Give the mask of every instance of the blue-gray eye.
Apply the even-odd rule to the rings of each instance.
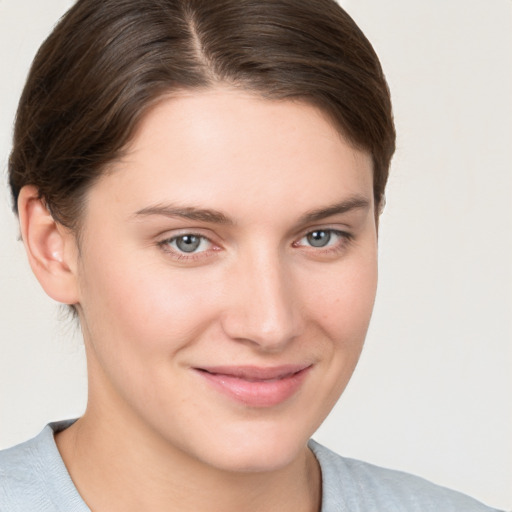
[[[319,231],[314,231],[310,233],[306,236],[307,241],[311,246],[316,247],[324,247],[330,242],[331,238],[331,231],[317,230]]]
[[[197,250],[201,244],[203,238],[195,235],[181,235],[183,236],[176,237],[175,240],[176,247],[181,251],[187,253],[193,252]]]

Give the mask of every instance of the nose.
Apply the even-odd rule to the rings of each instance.
[[[224,313],[223,320],[223,330],[232,339],[248,343],[265,352],[276,352],[281,351],[293,340],[300,336],[304,329],[304,322],[301,312],[298,295],[291,270],[278,255],[265,253],[251,257],[230,272],[229,285],[229,304]]]

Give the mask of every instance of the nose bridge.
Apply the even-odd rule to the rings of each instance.
[[[249,341],[266,350],[278,350],[301,333],[301,320],[297,306],[297,297],[294,291],[294,282],[290,271],[278,250],[266,248],[252,252],[249,257],[240,259],[237,270],[232,277],[237,279],[232,288],[236,288],[231,305],[226,315],[225,330],[230,337]]]

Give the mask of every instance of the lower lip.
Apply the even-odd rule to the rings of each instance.
[[[201,370],[196,370],[197,373],[218,391],[243,404],[250,407],[270,407],[278,405],[284,402],[293,396],[300,388],[311,366],[307,368],[281,379],[272,380],[252,381],[230,375],[209,373]]]

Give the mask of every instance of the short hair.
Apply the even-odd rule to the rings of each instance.
[[[297,99],[308,102],[325,112],[340,132],[354,147],[368,152],[373,158],[373,188],[376,206],[381,204],[395,146],[395,134],[389,90],[377,56],[370,43],[349,15],[333,0],[78,0],[62,18],[37,52],[17,109],[12,150],[9,161],[9,180],[15,213],[20,189],[25,185],[34,185],[55,219],[74,230],[78,228],[87,190],[122,153],[144,114],[163,97],[182,90],[201,90],[224,84],[276,100]]]

